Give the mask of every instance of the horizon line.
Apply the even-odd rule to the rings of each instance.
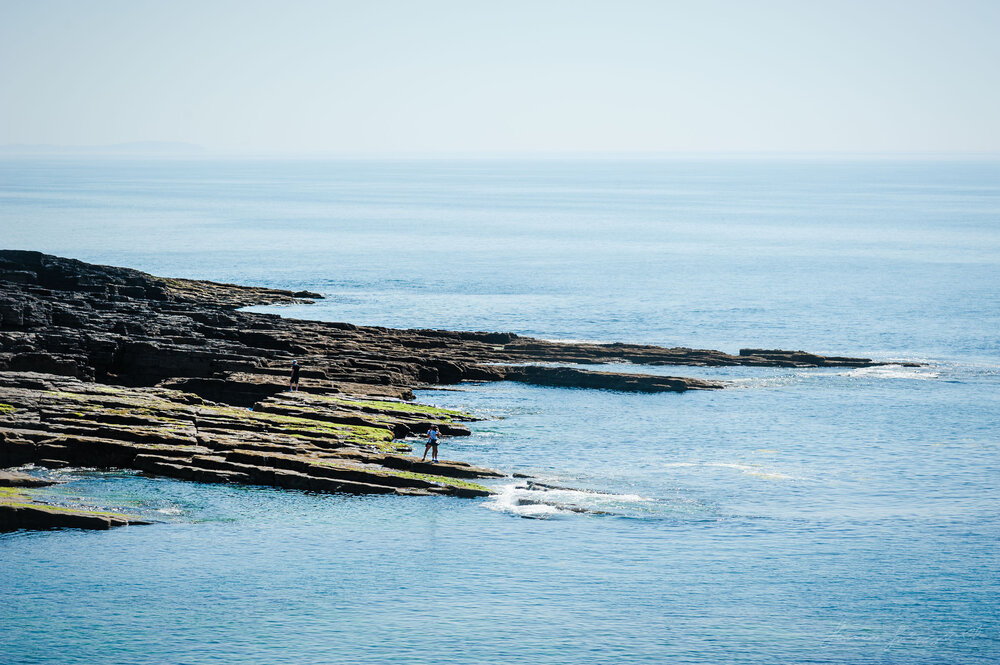
[[[1000,151],[884,151],[844,150],[542,150],[351,151],[323,150],[302,151],[288,150],[240,150],[211,148],[188,142],[156,141],[137,141],[110,144],[69,145],[47,144],[0,144],[0,157],[82,157],[192,159],[234,158],[257,159],[355,159],[359,160],[456,159],[554,159],[567,158],[590,159],[612,159],[769,158],[836,158],[876,159],[909,158],[913,159],[1000,158]]]

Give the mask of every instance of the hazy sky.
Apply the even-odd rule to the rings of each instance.
[[[507,151],[1000,152],[1000,1],[690,1],[567,0],[350,1],[0,0],[0,143],[84,145],[140,141],[183,141],[225,151],[382,153]]]

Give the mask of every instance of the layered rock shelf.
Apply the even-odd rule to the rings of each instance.
[[[423,463],[408,454],[406,439],[436,424],[447,437],[470,433],[462,422],[473,416],[412,403],[414,388],[467,381],[514,381],[551,386],[645,392],[723,389],[723,382],[565,367],[620,362],[654,365],[809,367],[861,367],[876,364],[865,358],[827,357],[796,351],[745,349],[735,356],[718,351],[622,344],[558,343],[502,333],[393,329],[290,319],[238,309],[249,305],[308,303],[320,294],[157,277],[131,269],[95,265],[28,251],[0,250],[0,467],[26,464],[127,469],[194,481],[253,484],[317,491],[379,494],[483,496],[490,490],[471,481],[501,474],[459,462]],[[8,508],[0,508],[0,529],[24,523],[25,502],[7,501]],[[300,392],[286,392],[291,359],[302,364]]]
[[[486,496],[490,491],[472,480],[503,474],[456,461],[424,462],[406,454],[411,446],[397,438],[398,433],[427,429],[433,424],[454,436],[470,433],[460,422],[467,414],[404,402],[288,392],[265,398],[251,409],[207,401],[197,395],[167,388],[111,386],[48,374],[0,372],[0,468],[33,464],[49,468],[82,467],[105,469],[132,469],[155,475],[202,482],[262,485],[292,489],[363,494]]]

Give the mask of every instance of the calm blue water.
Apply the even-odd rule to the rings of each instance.
[[[163,520],[162,524],[98,533],[60,532],[0,535],[0,652],[5,663],[762,663],[992,663],[1000,659],[1000,421],[1000,162],[646,161],[148,162],[0,161],[0,246],[34,249],[163,274],[321,291],[329,297],[317,305],[273,310],[292,316],[398,326],[513,331],[550,338],[645,342],[736,350],[742,346],[785,347],[928,363],[926,367],[847,370],[628,368],[733,380],[732,390],[678,395],[636,395],[497,384],[421,393],[421,400],[486,415],[472,437],[447,440],[443,455],[528,474],[574,490],[529,491],[498,480],[499,497],[487,501],[335,496],[199,485],[125,475],[60,472],[69,482],[50,491],[52,500],[124,508]]]

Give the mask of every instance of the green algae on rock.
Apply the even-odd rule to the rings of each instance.
[[[366,421],[358,405],[345,405],[310,395],[282,394],[262,400],[251,409],[209,402],[191,394],[160,387],[134,388],[117,387],[112,391],[92,390],[93,385],[74,379],[49,375],[0,372],[0,395],[20,408],[0,418],[0,467],[31,463],[49,466],[81,466],[140,470],[149,474],[203,482],[223,482],[331,492],[482,496],[490,493],[486,487],[469,484],[467,478],[496,477],[503,474],[458,462],[443,462],[434,469],[438,477],[431,481],[419,476],[420,461],[397,454],[410,446],[394,439],[395,421],[391,412],[380,413],[378,422]],[[410,420],[412,411],[397,410],[398,416]],[[418,409],[422,418],[431,415]]]

